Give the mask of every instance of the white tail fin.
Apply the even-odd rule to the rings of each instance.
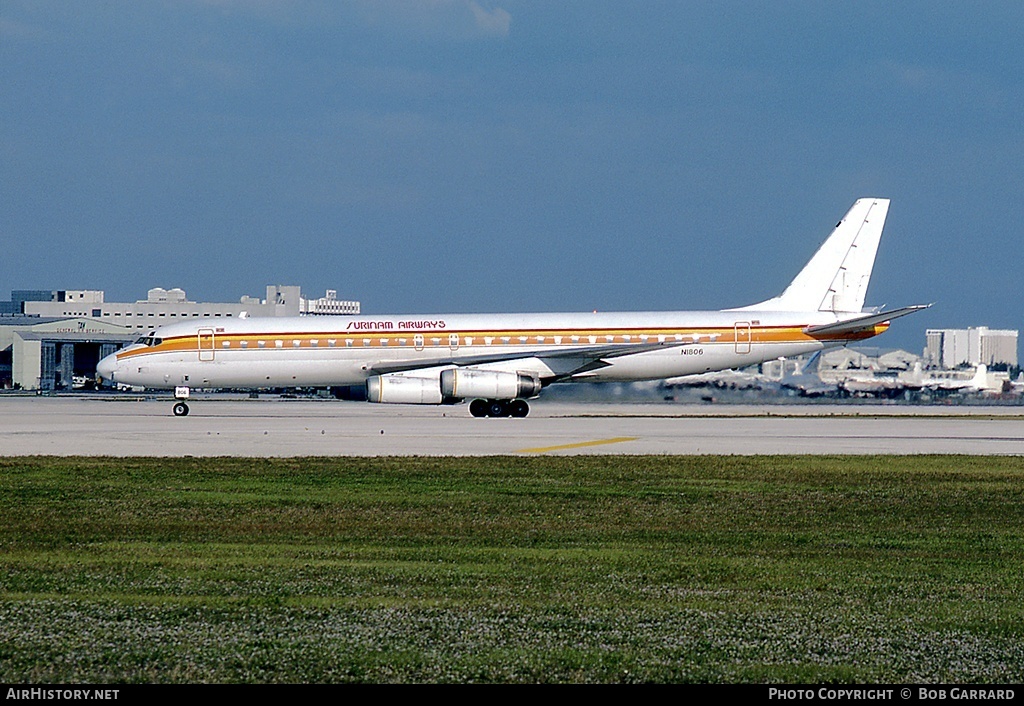
[[[863,309],[866,294],[879,242],[889,206],[889,200],[880,198],[858,199],[817,252],[781,295],[761,303],[742,308],[748,310],[825,311],[840,313],[860,313]]]
[[[970,382],[971,387],[981,390],[988,388],[989,384],[988,385],[987,365],[983,364],[979,364],[976,368],[975,374]]]

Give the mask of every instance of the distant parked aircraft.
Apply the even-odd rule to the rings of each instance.
[[[905,391],[915,391],[926,390],[938,392],[996,392],[1001,390],[1001,384],[995,385],[990,381],[986,364],[978,365],[973,376],[969,378],[958,377],[947,374],[924,373],[920,363],[916,363],[911,371],[892,377],[878,377],[871,373],[867,375],[859,375],[851,370],[838,384],[842,389],[855,394],[870,394],[879,395]]]
[[[737,370],[726,370],[669,378],[664,381],[666,387],[676,387],[711,388],[735,390],[751,390],[769,393],[795,394],[802,397],[816,397],[837,395],[841,390],[836,384],[824,382],[817,376],[816,369],[819,363],[821,351],[818,351],[791,372],[787,370],[784,359],[779,360],[783,367],[779,376],[756,371],[752,368]]]
[[[1018,376],[1016,380],[1010,382],[1011,391],[1024,391],[1024,370]]]

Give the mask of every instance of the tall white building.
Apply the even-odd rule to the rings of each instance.
[[[360,301],[342,300],[337,299],[337,290],[326,290],[325,296],[315,300],[301,298],[300,314],[325,315],[358,315],[360,311]]]
[[[965,329],[930,329],[926,331],[926,339],[925,358],[930,366],[951,369],[963,364],[976,366],[982,364],[990,366],[1001,362],[1015,367],[1018,363],[1017,348],[1019,332],[1015,330],[998,330],[985,327],[976,327]]]

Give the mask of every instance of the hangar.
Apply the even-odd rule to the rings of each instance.
[[[0,316],[0,389],[50,390],[71,389],[77,383],[89,383],[94,379],[97,362],[103,357],[119,349],[139,335],[125,327],[84,317],[60,317],[16,316]]]

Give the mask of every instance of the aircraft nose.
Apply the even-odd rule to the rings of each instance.
[[[116,354],[112,354],[105,357],[97,363],[96,374],[96,380],[99,385],[113,382],[117,365]]]

